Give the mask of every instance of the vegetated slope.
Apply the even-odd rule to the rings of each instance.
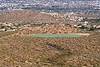
[[[1,13],[0,18],[0,22],[6,22],[10,23],[8,22],[15,23],[24,23],[22,24],[28,23],[35,24],[48,23],[55,23],[60,22],[56,20],[53,16],[41,13],[30,11],[32,10],[29,11],[25,10],[23,11],[14,11],[6,13]]]
[[[100,33],[96,33],[87,37],[77,38],[61,39],[45,39],[33,38],[30,36],[21,36],[14,34],[0,39],[0,66],[3,67],[34,67],[44,67],[42,66],[51,67],[80,67],[84,66],[89,67],[99,67],[100,65],[100,41],[99,43],[100,37]]]

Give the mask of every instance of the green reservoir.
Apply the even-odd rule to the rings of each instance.
[[[82,36],[78,34],[77,34],[33,34],[32,37],[35,38],[78,38]]]

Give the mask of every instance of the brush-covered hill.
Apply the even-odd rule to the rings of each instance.
[[[9,22],[12,23],[22,23],[23,24],[28,23],[35,24],[48,23],[58,23],[62,21],[63,22],[64,21],[61,17],[61,21],[59,21],[55,20],[57,19],[52,16],[47,14],[46,14],[35,12],[34,12],[30,10],[30,11],[25,10],[23,11],[16,11],[8,12],[4,13],[6,12],[0,14],[0,23],[6,22],[9,23]],[[60,20],[60,18],[58,19]]]

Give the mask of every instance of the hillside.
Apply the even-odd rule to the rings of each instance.
[[[43,13],[28,11],[11,11],[13,12],[0,13],[0,67],[100,67],[100,34],[99,32],[91,31],[83,31],[83,33],[80,33],[80,28],[74,26],[73,23],[77,22],[77,21],[81,16],[85,16],[91,18],[91,17],[94,18],[94,17],[98,18],[94,15],[88,15],[82,14],[84,15],[76,14],[69,14],[69,13],[64,16],[64,14],[52,13]],[[41,35],[46,34],[48,37],[47,38],[43,37],[41,38],[35,37],[35,35],[40,36]],[[57,37],[49,38],[50,36],[48,35],[52,34],[55,36]],[[77,35],[75,34],[77,34],[81,36],[73,36],[69,34]],[[71,23],[67,20],[72,20]],[[57,38],[58,35],[61,38]],[[84,34],[84,36],[82,35],[80,34]],[[67,35],[66,38],[64,36]],[[67,23],[68,21],[69,23],[69,24]],[[83,30],[85,30],[84,28]],[[98,30],[100,30],[99,28]],[[63,35],[63,38],[62,36]]]

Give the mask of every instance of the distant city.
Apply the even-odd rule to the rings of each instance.
[[[98,0],[0,0],[0,11],[5,11],[18,10],[29,9],[35,11],[51,12],[84,12],[87,13],[85,12],[90,13],[96,13],[94,12],[99,13],[100,11],[100,1]]]

